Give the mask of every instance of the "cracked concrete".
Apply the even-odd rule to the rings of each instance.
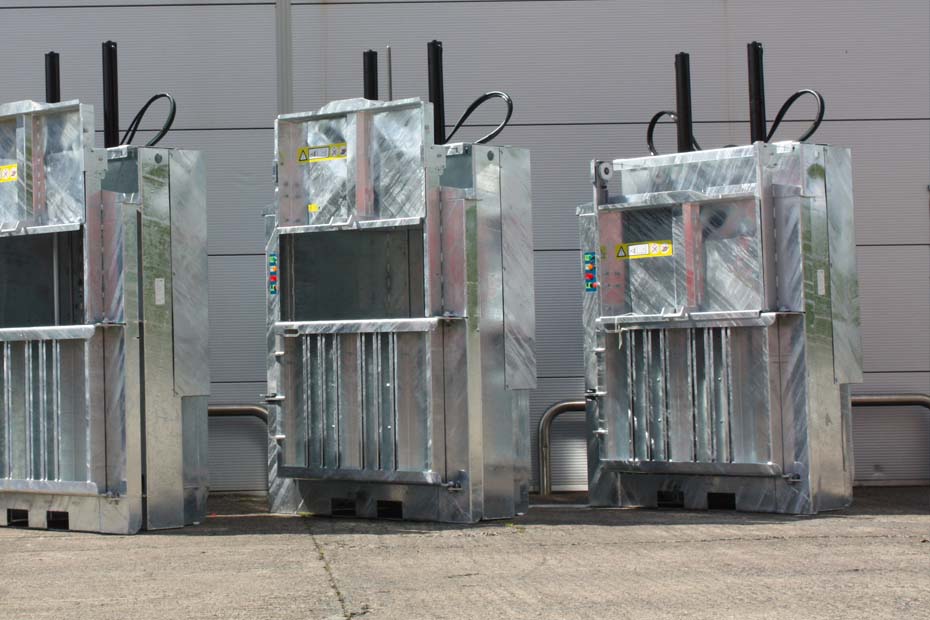
[[[0,528],[0,618],[58,619],[67,618],[241,618],[255,619],[326,618],[655,618],[930,618],[930,488],[858,489],[855,508],[812,518],[721,512],[598,510],[558,504],[555,497],[518,520],[463,527],[433,524],[271,516],[256,498],[212,498],[212,517],[201,527],[127,537]]]

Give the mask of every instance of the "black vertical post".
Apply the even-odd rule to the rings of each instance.
[[[102,44],[103,60],[103,102],[104,124],[104,140],[106,148],[118,146],[120,141],[119,132],[118,89],[117,60],[117,44],[111,40]]]
[[[60,63],[59,54],[53,51],[45,54],[46,103],[57,103],[61,101],[60,86]]]
[[[372,50],[363,52],[363,95],[365,99],[372,100],[378,100],[378,55],[376,51]]]
[[[747,45],[748,59],[750,114],[750,122],[751,144],[760,141],[766,141],[766,118],[764,90],[763,55],[763,48],[761,43],[753,42]]]
[[[677,142],[678,152],[688,152],[693,151],[693,127],[689,54],[680,51],[675,57],[676,89]]]
[[[434,143],[438,145],[445,144],[445,120],[442,51],[442,42],[433,39],[428,45],[428,77],[429,99],[433,106],[434,122]]]

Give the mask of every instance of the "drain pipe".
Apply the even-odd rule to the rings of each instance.
[[[917,393],[904,393],[900,394],[876,394],[854,395],[851,398],[851,404],[855,407],[875,407],[898,406],[921,406],[930,410],[930,395]]]
[[[551,494],[551,427],[556,418],[567,412],[585,412],[585,400],[564,400],[556,403],[546,410],[539,422],[538,431],[540,494],[544,496]],[[918,393],[903,393],[899,394],[871,394],[855,395],[851,397],[851,406],[858,407],[920,406],[930,410],[930,395]]]
[[[208,407],[208,417],[255,417],[259,419],[267,425],[268,421],[268,410],[264,407],[256,405],[212,405]]]
[[[551,494],[551,447],[550,438],[552,425],[556,418],[567,412],[586,412],[585,400],[567,400],[554,403],[541,417],[538,428],[539,469],[540,483],[540,494],[545,496]]]

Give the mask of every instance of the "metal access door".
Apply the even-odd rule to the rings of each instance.
[[[282,359],[284,439],[282,475],[295,478],[439,484],[444,461],[444,412],[442,394],[442,347],[443,327],[438,319],[410,319],[398,320],[345,322],[337,326],[322,323],[317,329],[307,323],[293,329],[283,326],[282,333],[285,350]]]

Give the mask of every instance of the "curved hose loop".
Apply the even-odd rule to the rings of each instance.
[[[475,141],[475,144],[485,144],[500,134],[510,121],[513,111],[513,101],[509,95],[500,91],[491,91],[486,93],[472,102],[455,125],[445,140],[447,144],[475,110],[488,100],[498,98],[504,100],[507,106],[506,118],[490,133]]]
[[[801,89],[793,94],[782,106],[776,116],[766,137],[766,142],[770,142],[772,139],[776,130],[793,104],[800,98],[805,95],[810,95],[814,97],[817,102],[818,108],[817,116],[813,123],[803,135],[796,140],[802,142],[808,139],[816,132],[824,118],[825,110],[825,101],[820,93],[811,89]]]
[[[650,154],[654,156],[659,154],[654,144],[654,132],[657,124],[663,116],[669,116],[673,121],[677,123],[677,116],[675,112],[667,110],[663,110],[656,113],[650,120],[647,127],[647,144]],[[692,135],[692,145],[695,150],[702,150],[696,139]]]
[[[134,140],[136,133],[145,114],[151,105],[160,99],[167,99],[169,103],[169,113],[160,131],[144,145],[148,147],[154,146],[160,142],[168,132],[173,124],[176,114],[176,103],[173,97],[168,93],[160,93],[151,97],[135,116],[126,131],[119,145],[128,145]]]

